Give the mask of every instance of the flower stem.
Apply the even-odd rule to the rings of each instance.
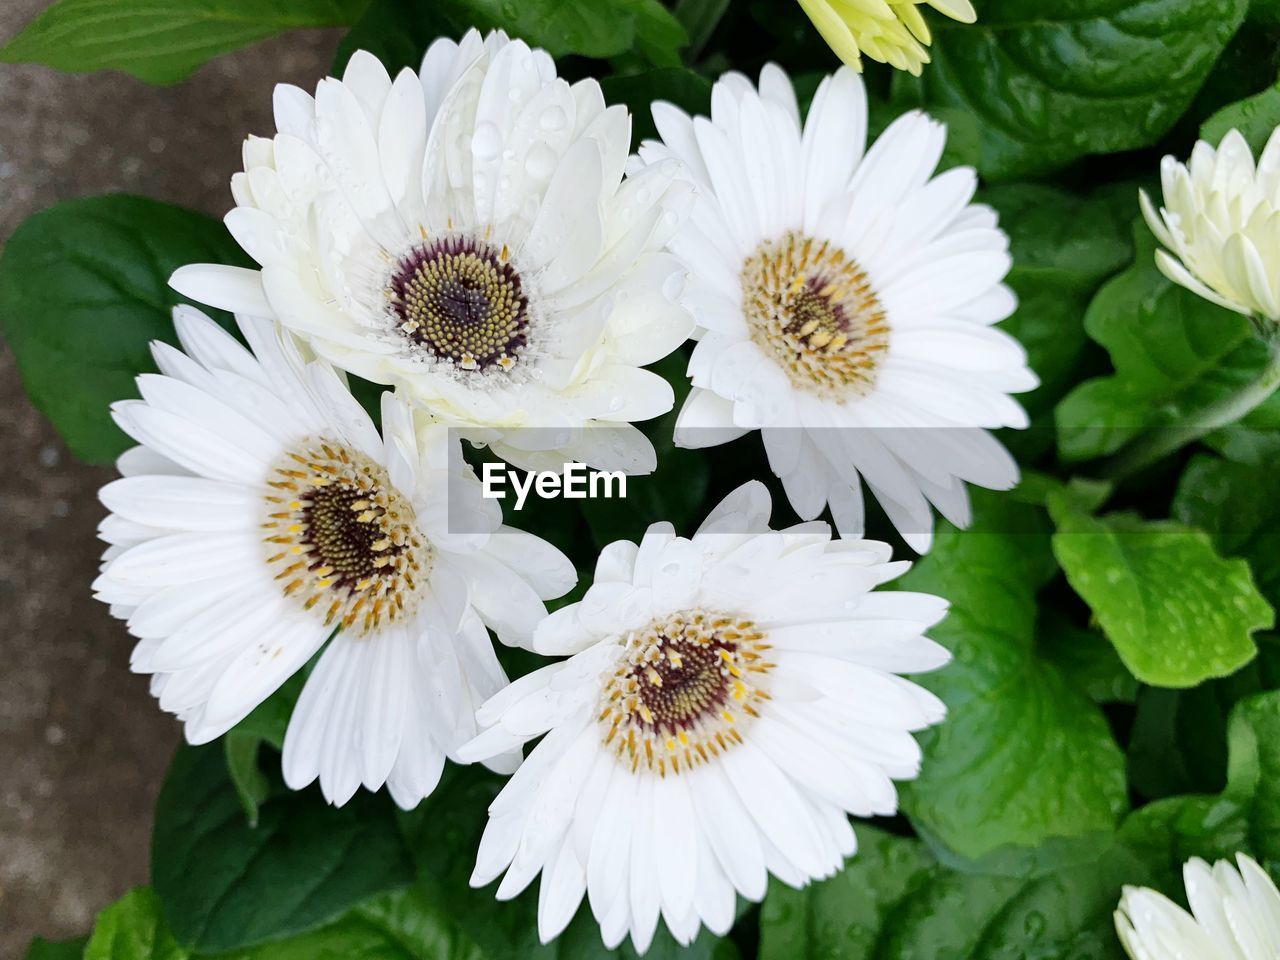
[[[1100,476],[1117,481],[1133,475],[1215,430],[1235,423],[1270,398],[1280,386],[1280,336],[1268,330],[1263,336],[1268,350],[1266,366],[1256,378],[1235,392],[1198,412],[1189,422],[1175,427],[1158,429],[1141,434],[1115,454],[1101,462]]]

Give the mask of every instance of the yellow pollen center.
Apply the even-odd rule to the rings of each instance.
[[[888,347],[889,329],[883,308],[863,269],[836,246],[795,233],[788,233],[778,240],[765,242],[745,261],[742,272],[743,307],[753,341],[785,371],[796,387],[838,402],[867,394],[874,385],[879,363]]]
[[[317,439],[303,443],[283,456],[268,477],[263,524],[266,559],[285,596],[296,598],[305,610],[315,609],[327,625],[337,625],[364,635],[413,611],[430,569],[430,549],[418,533],[413,506],[396,491],[383,467],[361,453]]]
[[[598,718],[605,743],[633,773],[643,768],[661,775],[679,773],[705,762],[743,741],[742,728],[759,714],[759,704],[769,698],[761,683],[774,665],[766,659],[765,635],[747,619],[697,610],[673,614],[627,635],[620,660],[604,686]]]
[[[515,365],[528,340],[528,301],[507,249],[458,235],[416,245],[400,260],[389,279],[386,293],[394,327],[413,347],[432,357],[468,371],[509,370]]]

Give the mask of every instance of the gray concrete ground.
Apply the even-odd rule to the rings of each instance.
[[[145,679],[128,673],[129,638],[88,592],[100,549],[94,530],[102,515],[95,492],[113,471],[75,463],[46,422],[26,402],[8,349],[0,346],[0,693],[0,958],[21,957],[31,936],[63,937],[85,932],[99,909],[131,886],[146,882],[150,824],[157,788],[178,735],[177,725],[149,700]],[[62,199],[111,191],[135,192],[219,215],[230,205],[226,183],[239,162],[240,143],[246,133],[270,133],[270,87],[279,80],[310,86],[327,70],[339,34],[330,30],[291,34],[213,62],[181,85],[156,89],[119,74],[65,75],[41,67],[0,65],[0,245],[28,214]],[[4,0],[0,5],[0,43],[17,33],[49,0]]]

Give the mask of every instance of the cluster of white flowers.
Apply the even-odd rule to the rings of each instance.
[[[868,150],[866,93],[850,68],[825,79],[804,123],[788,76],[768,66],[757,84],[731,73],[715,84],[709,119],[654,104],[660,138],[631,153],[630,117],[590,79],[566,83],[547,54],[495,32],[432,45],[419,69],[393,77],[367,53],[315,90],[276,89],[274,138],[248,138],[227,225],[260,270],[201,264],[180,268],[171,281],[187,297],[234,313],[248,348],[193,307],[174,312],[181,349],[155,344],[156,374],[139,377],[140,399],[117,404],[115,420],[139,444],[119,459],[120,479],[103,488],[107,550],[95,590],[138,640],[131,661],[195,744],[221,736],[314,659],[284,740],[283,777],[295,789],[315,781],[332,804],[383,786],[407,809],[433,792],[446,758],[515,774],[492,805],[473,880],[514,897],[541,872],[540,936],[556,937],[587,897],[606,943],[648,947],[660,916],[680,943],[733,924],[736,895],[759,900],[770,874],[795,887],[836,872],[857,845],[847,817],[894,814],[896,781],[916,776],[922,756],[912,733],[943,720],[944,704],[902,676],[939,668],[949,655],[923,634],[946,613],[939,597],[872,590],[905,570],[884,544],[862,540],[863,480],[911,546],[928,550],[934,506],[959,526],[968,523],[967,482],[1001,490],[1017,483],[1017,465],[987,430],[1027,424],[1012,395],[1036,386],[1019,343],[993,326],[1014,311],[1007,240],[966,167],[935,175],[946,132],[922,113],[904,115]],[[655,447],[635,425],[672,409],[673,386],[646,368],[692,339],[691,390],[675,431],[682,446],[708,447],[756,430],[801,524],[772,531],[767,490],[749,481],[717,506],[690,540],[657,523],[640,542],[607,546],[584,598],[549,615],[545,603],[570,591],[578,576],[570,560],[544,540],[508,527],[463,458],[459,436],[529,470],[581,463],[640,474],[656,467]],[[508,684],[490,638],[566,659]],[[383,385],[380,430],[348,390],[348,373]],[[816,517],[828,506],[842,539]]]

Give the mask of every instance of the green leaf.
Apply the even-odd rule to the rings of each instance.
[[[59,0],[31,21],[21,33],[0,49],[0,60],[11,63],[36,62],[74,73],[117,68],[151,84],[175,83],[212,58],[291,29],[348,25],[356,20],[368,0],[104,0]]]
[[[1227,718],[1216,684],[1210,683],[1184,690],[1144,687],[1138,695],[1128,746],[1130,786],[1142,796],[1153,799],[1189,793],[1219,792],[1226,784],[1226,755],[1224,750]]]
[[[728,8],[730,0],[676,0],[674,14],[684,27],[689,37],[689,58],[694,60],[706,45]]]
[[[821,957],[830,960],[875,956],[881,932],[890,923],[890,916],[901,903],[934,881],[941,869],[921,842],[892,836],[870,827],[857,827],[858,852],[839,875],[799,891],[773,881],[761,910],[760,960],[791,960],[796,957]]]
[[[1252,0],[1249,12],[1250,20],[1261,24],[1272,26],[1280,25],[1280,0]]]
[[[82,937],[73,940],[51,941],[41,937],[36,937],[30,945],[25,960],[82,960],[88,938]]]
[[[332,70],[333,75],[341,77],[352,54],[359,50],[368,51],[379,59],[393,77],[405,67],[418,71],[425,52],[435,39],[442,36],[457,37],[466,29],[467,24],[456,22],[446,11],[443,4],[428,0],[370,0],[363,14],[339,42]]]
[[[1248,832],[1252,845],[1262,856],[1272,860],[1280,859],[1280,690],[1257,695],[1239,704],[1232,713],[1228,733],[1229,745],[1228,785],[1225,795],[1244,806],[1249,827]]]
[[[1280,458],[1280,393],[1277,393],[1235,423],[1215,431],[1204,438],[1205,444],[1235,462],[1264,465]]]
[[[248,828],[218,745],[179,750],[158,799],[152,849],[152,880],[177,941],[199,953],[228,951],[291,936],[334,921],[354,904],[374,894],[401,887],[412,879],[412,871],[388,797],[361,792],[340,810],[324,805],[314,790],[298,793],[282,790],[261,807],[258,828]]]
[[[1273,611],[1257,590],[1245,561],[1220,558],[1207,534],[1173,522],[1152,522],[1128,513],[1094,518],[1059,496],[1049,500],[1057,528],[1052,547],[1073,589],[1089,604],[1102,629],[1134,676],[1153,686],[1190,687],[1208,678],[1228,675],[1250,661],[1257,654],[1252,634],[1273,624]]]
[[[633,117],[633,144],[643,139],[656,137],[657,133],[651,117],[651,106],[655,101],[664,100],[672,103],[689,113],[708,115],[710,107],[711,82],[701,75],[685,68],[662,68],[638,74],[608,77],[601,81],[606,100],[609,104],[625,104]]]
[[[980,169],[989,179],[1010,179],[1052,171],[1086,155],[1131,150],[1157,143],[1183,113],[1244,18],[1249,0],[1063,0],[1047,8],[1042,0],[986,0],[975,25],[938,22],[929,65],[919,80],[897,75],[898,96],[912,95],[927,107],[948,106],[966,109],[979,116],[985,134]]]
[[[1042,510],[991,493],[975,496],[975,523],[967,532],[944,527],[931,550],[901,581],[902,588],[945,596],[952,604],[947,618],[929,634],[954,653],[953,663],[918,680],[947,702],[947,721],[922,736],[925,753],[920,778],[903,786],[904,809],[918,830],[960,856],[974,860],[1005,848],[1036,847],[1051,838],[1089,838],[1110,832],[1126,805],[1123,758],[1098,707],[1037,651],[1037,593],[1056,573],[1049,547],[1049,523]]]
[[[366,11],[339,43],[332,72],[340,76],[355,50],[371,51],[393,74],[406,67],[417,70],[430,43],[440,36],[458,36],[472,25],[499,27],[558,56],[573,53],[606,58],[626,53],[634,42],[657,69],[625,76],[606,77],[602,82],[609,103],[625,103],[632,111],[638,137],[655,135],[648,109],[654,99],[668,99],[685,108],[707,112],[711,82],[680,66],[678,50],[687,40],[682,26],[657,0],[604,0],[587,4],[548,0],[521,3],[510,19],[495,18],[496,0],[372,0]],[[556,24],[564,20],[578,24],[578,30],[566,34],[557,32]]]
[[[1067,681],[1084,692],[1097,703],[1132,703],[1138,692],[1138,683],[1125,667],[1112,645],[1097,632],[1073,626],[1061,618],[1046,618],[1039,631],[1039,641],[1043,655],[1056,666]]]
[[[258,825],[259,808],[269,797],[271,790],[270,780],[260,767],[258,761],[261,745],[266,742],[278,752],[282,750],[288,723],[304,684],[306,671],[299,671],[223,737],[223,741],[228,773],[245,812],[247,823],[252,828]]]
[[[84,960],[186,960],[191,955],[178,944],[170,933],[161,914],[159,900],[151,889],[146,887],[133,890],[98,914],[94,930],[84,950]]]
[[[1253,151],[1255,158],[1259,156],[1275,129],[1280,126],[1280,84],[1236,103],[1228,105],[1211,116],[1201,127],[1200,137],[1216,147],[1231,129],[1239,130]]]
[[[244,256],[219,222],[200,214],[139,197],[112,195],[63,202],[32,216],[15,231],[0,258],[0,327],[12,348],[27,392],[33,404],[51,420],[75,455],[90,462],[109,462],[130,444],[110,419],[109,404],[136,395],[135,375],[154,368],[147,345],[152,339],[175,341],[170,309],[182,299],[166,285],[173,269],[189,262],[246,263]]]
[[[231,731],[223,739],[225,757],[228,773],[245,813],[247,823],[250,828],[257,828],[260,807],[269,798],[271,786],[270,782],[257,763],[262,738],[252,734],[241,734]]]
[[[1191,421],[1195,414],[1257,379],[1267,362],[1266,350],[1246,318],[1208,302],[1163,277],[1153,263],[1157,242],[1140,220],[1135,224],[1136,258],[1131,267],[1104,285],[1090,305],[1084,321],[1087,333],[1109,351],[1116,373],[1080,384],[1056,407],[1059,453],[1066,460],[1075,461],[1111,455],[1145,428],[1171,427]]]
[[[1273,858],[1280,852],[1280,746],[1280,695],[1280,691],[1251,698],[1236,708],[1231,721],[1231,782],[1222,795],[1178,797],[1150,804],[1130,815],[1097,856],[1041,876],[1013,877],[954,871],[932,857],[924,843],[858,826],[859,849],[841,874],[798,892],[773,883],[761,911],[760,960],[787,960],[799,956],[839,960],[1083,960],[1123,960],[1124,954],[1115,936],[1112,916],[1124,885],[1151,886],[1183,901],[1181,867],[1193,855],[1216,861],[1242,851]]]
[[[934,860],[920,842],[858,827],[859,851],[840,875],[798,891],[773,884],[761,912],[761,960],[790,960],[794,957],[821,957],[825,960],[912,960],[929,957],[950,960],[1020,960],[1031,957],[1047,960],[1120,960],[1124,956],[1115,937],[1112,917],[1123,883],[1144,881],[1148,875],[1131,849],[1117,844],[1097,861],[1064,869],[1039,879],[1011,878],[952,872]]]
[[[1227,740],[1228,718],[1234,706],[1244,699],[1277,686],[1280,681],[1280,646],[1268,638],[1259,644],[1259,656],[1229,677],[1181,690],[1145,687],[1139,693],[1128,741],[1130,788],[1148,798],[1221,791],[1227,781]]]
[[[1028,352],[1028,362],[1042,382],[1036,390],[1019,398],[1037,425],[1079,377],[1080,365],[1089,342],[1081,318],[1089,301],[1102,282],[1133,259],[1131,228],[1134,194],[1132,188],[1112,187],[1084,197],[1050,186],[1019,184],[994,187],[981,192],[978,199],[999,211],[1001,226],[1009,235],[1014,265],[1006,280],[1018,296],[1018,310],[1001,326],[1021,342]],[[1052,442],[1048,431],[1035,429],[1009,438],[1018,453],[1039,453]]]
[[[457,930],[452,921],[413,890],[402,890],[380,896],[358,906],[336,923],[294,938],[219,957],[218,960],[486,960],[480,950]]]
[[[1280,604],[1280,477],[1270,464],[1235,463],[1204,455],[1193,458],[1180,480],[1172,507],[1173,515],[1181,521],[1210,533],[1218,550],[1225,555],[1246,558],[1261,592],[1275,606]]]
[[[687,42],[687,34],[677,19],[657,0],[520,0],[422,0],[438,4],[445,15],[454,22],[486,30],[500,28],[557,57],[573,54],[602,59],[625,54],[635,46],[653,63],[662,67],[679,64],[678,49]]]

